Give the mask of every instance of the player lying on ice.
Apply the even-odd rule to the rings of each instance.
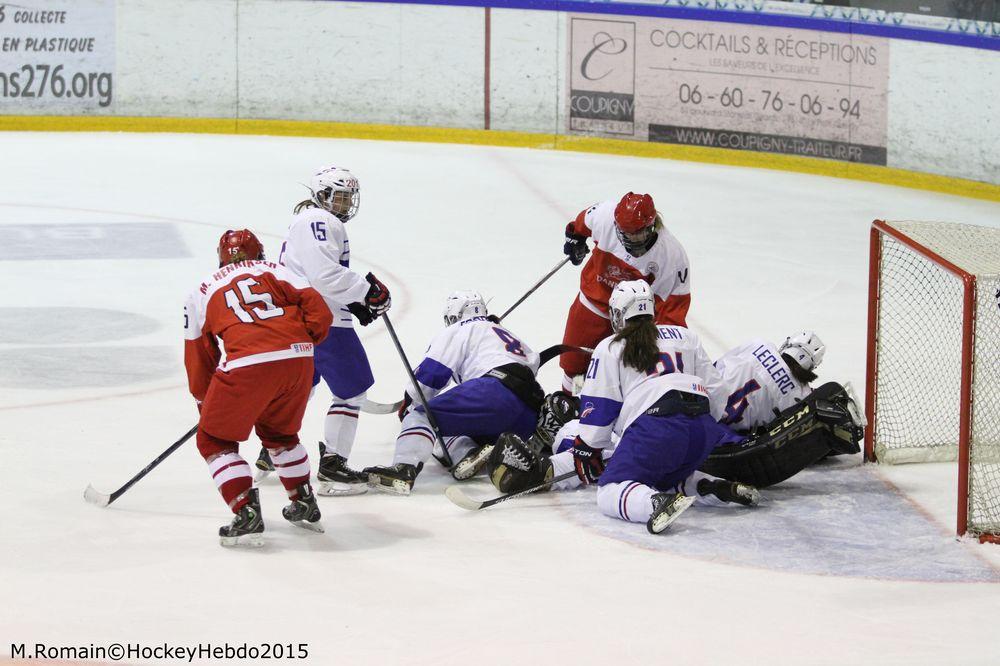
[[[324,380],[333,396],[324,424],[324,442],[320,443],[320,459],[317,472],[318,495],[353,495],[367,491],[365,476],[348,467],[347,462],[353,448],[361,405],[374,381],[368,358],[353,325],[352,315],[365,327],[390,308],[391,300],[388,288],[370,273],[367,278],[350,269],[350,249],[345,225],[359,212],[360,188],[356,177],[346,169],[329,167],[316,172],[310,183],[310,198],[296,204],[278,262],[305,280],[321,294],[335,318],[326,339],[316,347],[314,385]],[[256,465],[265,474],[273,469],[266,449],[262,449]]]
[[[257,488],[252,488],[251,467],[237,452],[253,428],[270,454],[291,503],[281,513],[291,523],[322,532],[319,511],[309,482],[310,468],[306,451],[297,438],[312,385],[314,345],[324,340],[333,319],[320,294],[303,279],[276,264],[264,261],[263,246],[250,230],[227,231],[218,243],[219,269],[204,279],[188,298],[185,307],[185,363],[191,392],[199,404],[200,415],[196,443],[226,504],[235,515],[231,524],[218,529],[223,546],[243,544],[261,546],[264,527]],[[218,340],[225,346],[226,358],[222,364]]]
[[[788,337],[779,349],[764,340],[753,340],[726,353],[713,365],[721,373],[708,385],[712,414],[722,424],[734,419],[744,432],[740,442],[718,446],[700,466],[700,470],[736,483],[765,487],[781,482],[829,454],[860,452],[858,443],[863,436],[864,421],[850,387],[830,382],[813,391],[808,384],[815,379],[814,369],[822,359],[825,348],[815,333],[805,332]],[[502,434],[488,464],[488,474],[499,491],[507,493],[517,492],[574,469],[573,444],[581,431],[577,404],[565,395],[548,395],[539,421],[543,425],[527,443],[514,435]],[[721,501],[744,503],[747,499],[736,485],[720,483],[708,475],[697,472],[675,489],[712,504]],[[574,477],[551,486],[558,490],[576,488],[584,482]],[[736,388],[755,384],[761,388],[742,392],[745,402],[732,398]],[[617,432],[611,432],[611,445],[602,451],[605,462],[611,458]]]
[[[415,372],[452,459],[456,461],[451,474],[460,480],[471,477],[485,465],[497,436],[506,431],[527,438],[534,432],[544,395],[535,378],[539,365],[539,356],[512,333],[489,316],[482,296],[475,291],[458,291],[449,296],[444,309],[445,328],[435,336]],[[412,386],[407,388],[400,414],[402,422],[392,466],[367,468],[369,485],[382,491],[408,495],[419,472],[432,453],[436,438],[423,407],[416,403]],[[443,391],[453,381],[456,386]]]
[[[563,340],[564,344],[593,348],[600,341],[612,333],[608,304],[613,289],[621,281],[642,279],[650,285],[655,307],[652,313],[657,324],[686,325],[686,315],[690,305],[690,284],[689,261],[681,244],[665,227],[650,195],[629,192],[620,199],[602,202],[583,211],[566,227],[563,251],[575,266],[581,264],[588,253],[587,238],[593,239],[594,253],[581,271],[580,290],[569,311]],[[574,391],[574,384],[587,368],[588,360],[585,354],[562,354],[560,364],[564,372],[563,387],[568,393]]]

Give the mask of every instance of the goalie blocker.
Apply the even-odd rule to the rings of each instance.
[[[830,454],[855,454],[860,452],[859,442],[863,439],[865,423],[850,386],[844,387],[832,381],[819,387],[799,403],[778,414],[772,423],[743,443],[717,447],[699,469],[711,475],[763,488],[782,482]]]

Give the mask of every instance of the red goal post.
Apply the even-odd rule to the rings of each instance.
[[[871,228],[866,393],[866,415],[870,425],[865,434],[865,460],[884,464],[958,460],[957,533],[974,533],[984,541],[1000,541],[1000,316],[995,298],[1000,286],[1000,228],[937,222],[889,222],[876,219]]]

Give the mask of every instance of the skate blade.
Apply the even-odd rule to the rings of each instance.
[[[262,470],[258,468],[254,472],[253,479],[254,483],[259,483],[263,480],[268,477],[272,470]]]
[[[407,482],[400,480],[386,480],[375,474],[369,474],[368,479],[368,487],[382,493],[408,496],[411,492],[411,487]]]
[[[220,544],[225,547],[251,547],[256,548],[264,546],[264,538],[262,533],[254,533],[234,537],[230,536],[220,536]]]
[[[483,446],[483,450],[474,459],[467,461],[464,460],[458,463],[451,473],[454,479],[458,481],[462,481],[470,479],[476,475],[486,464],[494,448],[494,445]]]
[[[675,500],[672,504],[672,510],[661,514],[655,518],[650,520],[647,526],[650,533],[655,534],[659,534],[665,531],[672,523],[676,521],[683,512],[692,505],[696,498],[684,496]]]
[[[364,482],[356,483],[348,483],[332,481],[319,481],[316,490],[316,494],[322,496],[348,496],[359,495],[367,493],[368,487]]]
[[[310,522],[303,520],[299,521],[288,521],[295,526],[316,533],[325,533],[325,529],[322,524],[318,520],[315,522]]]

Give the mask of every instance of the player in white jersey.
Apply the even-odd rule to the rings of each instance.
[[[330,166],[316,173],[310,183],[311,197],[296,205],[278,262],[306,279],[323,297],[334,316],[334,323],[325,341],[315,348],[315,385],[323,378],[333,395],[324,426],[324,443],[319,444],[321,457],[317,473],[319,484],[317,492],[322,495],[350,495],[366,492],[365,476],[346,467],[353,446],[361,404],[374,380],[366,353],[353,327],[352,315],[365,327],[390,308],[390,291],[370,273],[367,277],[350,270],[350,249],[345,224],[355,216],[359,208],[360,190],[356,177],[345,169]],[[268,470],[270,463],[263,450],[257,464],[260,469]]]
[[[645,522],[650,533],[663,532],[695,499],[677,490],[718,445],[739,443],[744,439],[711,417],[707,386],[718,384],[719,376],[695,333],[684,327],[654,324],[653,316],[654,300],[647,282],[639,280],[619,283],[609,302],[614,335],[600,342],[593,354],[582,391],[579,433],[573,447],[576,470],[583,483],[598,482],[598,508],[607,515],[634,522]],[[602,451],[610,445],[613,433],[621,438],[605,467]],[[740,485],[746,504],[755,502],[758,496],[755,488]]]
[[[445,328],[434,337],[415,374],[452,459],[459,462],[453,467],[453,475],[459,480],[471,477],[485,464],[497,435],[510,431],[526,438],[534,432],[544,395],[535,378],[540,360],[538,355],[488,313],[482,296],[475,291],[458,291],[449,296],[444,311]],[[392,466],[367,468],[369,484],[376,489],[405,495],[409,494],[418,473],[432,453],[436,438],[422,405],[412,405],[415,397],[412,386],[407,389],[401,414],[402,426],[398,437]],[[453,388],[443,391],[452,382]]]
[[[816,379],[815,369],[822,361],[826,347],[816,334],[808,330],[788,337],[779,348],[764,339],[754,339],[727,352],[715,361],[714,365],[721,375],[721,380],[710,396],[712,415],[720,422],[742,432],[770,423],[776,415],[808,396],[813,391],[809,383]]]

